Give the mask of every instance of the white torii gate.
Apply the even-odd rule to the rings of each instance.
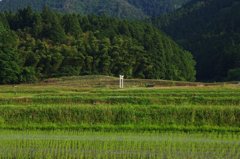
[[[120,76],[119,84],[119,88],[124,88],[124,75],[120,75],[119,78]]]

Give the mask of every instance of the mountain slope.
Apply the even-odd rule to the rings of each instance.
[[[13,11],[30,6],[36,10],[42,10],[43,6],[47,5],[53,9],[63,12],[75,12],[83,14],[94,14],[99,15],[104,14],[116,17],[125,18],[129,18],[140,19],[145,18],[151,16],[158,16],[164,13],[172,11],[180,7],[184,4],[190,0],[40,0],[36,1],[30,0],[2,0],[0,3],[0,11],[10,10]]]
[[[192,0],[127,0],[129,3],[139,8],[147,15],[152,17],[156,17],[162,14],[174,11],[175,10],[182,7],[185,4]]]
[[[177,42],[193,53],[197,63],[197,78],[200,80],[240,80],[240,17],[240,2],[237,0],[194,0],[183,8],[173,13],[154,20],[155,25],[159,27],[174,38]]]

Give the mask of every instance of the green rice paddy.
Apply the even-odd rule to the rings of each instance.
[[[25,85],[9,86],[11,85],[0,86],[0,158],[120,158],[227,158],[240,159],[240,86],[236,84],[220,84],[204,86],[196,83],[182,83],[162,81],[154,81],[126,80],[126,88],[122,89],[117,89],[118,81],[114,78],[85,78],[60,79],[56,79],[41,83],[29,85]],[[156,86],[152,88],[145,88],[144,82],[153,82]]]
[[[126,132],[97,132],[61,131],[2,131],[0,134],[0,156],[3,158],[114,158],[190,158],[220,159],[225,158],[238,159],[240,156],[240,134],[226,133],[222,134],[214,133],[200,133],[168,132],[161,133],[155,132],[134,133]]]

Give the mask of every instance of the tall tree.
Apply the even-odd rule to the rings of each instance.
[[[66,37],[64,30],[60,23],[60,21],[58,17],[55,12],[54,12],[47,7],[44,7],[43,11],[42,12],[43,25],[42,36],[44,38],[48,38],[56,42],[64,42]]]
[[[5,29],[2,23],[0,21],[0,69],[0,83],[4,84],[9,83],[15,83],[19,82],[19,77],[21,69],[20,70],[19,61],[20,63],[16,49],[17,45],[17,39],[16,35],[12,32]]]
[[[64,28],[66,33],[72,35],[76,37],[79,37],[81,35],[82,31],[82,29],[81,29],[77,15],[73,14],[69,15],[64,15],[62,22]]]

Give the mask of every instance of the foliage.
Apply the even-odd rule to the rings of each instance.
[[[238,69],[233,69],[229,70],[228,75],[228,80],[235,80],[240,81],[240,68],[236,68]]]
[[[16,35],[12,32],[7,30],[0,21],[0,69],[0,83],[3,84],[10,83],[14,83],[18,82],[19,78],[20,71],[18,54],[17,53],[16,48],[18,44],[17,43],[17,39]]]
[[[96,0],[60,0],[62,1],[56,0],[40,0],[36,1],[28,0],[2,0],[0,3],[0,11],[17,11],[18,9],[22,9],[28,6],[32,6],[35,10],[40,11],[44,6],[48,6],[55,10],[62,12],[74,13],[79,13],[87,15],[91,14],[98,15],[105,15],[122,18],[138,19],[142,19],[151,16],[158,16],[161,14],[172,11],[180,7],[184,4],[190,0],[157,0],[159,1],[153,0],[100,0],[102,1]]]
[[[130,22],[123,20],[118,20],[113,18],[90,16],[82,16],[75,14],[67,14],[63,15],[53,11],[46,6],[41,13],[35,12],[29,7],[14,13],[2,13],[1,15],[10,29],[16,35],[20,42],[13,45],[16,61],[11,59],[12,62],[19,63],[16,60],[20,60],[20,67],[21,73],[18,78],[14,75],[14,79],[5,81],[5,83],[17,82],[31,82],[43,78],[63,76],[100,74],[117,76],[123,74],[129,78],[137,77],[144,78],[150,78],[195,81],[195,63],[190,53],[179,47],[176,43],[152,26],[141,22]],[[12,63],[11,67],[16,67]],[[20,70],[18,68],[11,70]]]
[[[166,32],[170,35],[180,44],[186,49],[190,50],[193,54],[197,62],[197,79],[200,80],[214,81],[229,80],[238,80],[238,78],[227,78],[229,70],[240,68],[240,54],[239,52],[240,48],[239,44],[240,40],[240,29],[239,31],[240,21],[239,19],[240,15],[240,4],[238,0],[195,0],[173,13],[166,15],[164,15],[159,18],[153,20],[155,24]]]

